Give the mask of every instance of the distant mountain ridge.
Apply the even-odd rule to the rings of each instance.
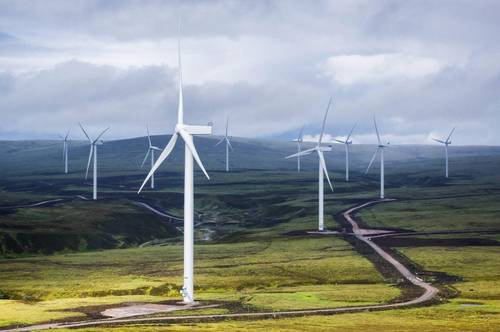
[[[30,173],[59,172],[62,168],[62,142],[55,140],[4,141],[0,142],[0,177]],[[296,168],[296,159],[285,159],[286,156],[296,152],[296,143],[281,141],[232,137],[234,151],[230,151],[230,169],[286,169],[291,170]],[[149,165],[139,168],[147,149],[147,137],[138,137],[134,138],[106,141],[98,147],[99,172],[135,172],[144,173]],[[386,153],[388,168],[392,164],[433,160],[438,161],[445,156],[441,145],[390,145]],[[214,147],[220,136],[195,137],[196,145],[204,164],[208,170],[223,170],[225,163],[225,150],[223,146]],[[452,146],[450,148],[450,163],[455,158],[487,157],[500,155],[500,146]],[[85,172],[89,150],[87,141],[71,141],[69,149],[69,164],[70,172]],[[375,145],[364,145],[352,144],[350,154],[351,168],[354,172],[364,171],[375,149]],[[329,169],[340,172],[344,170],[345,147],[340,144],[332,143],[333,151],[325,155]],[[180,170],[183,163],[183,144],[178,144],[161,170]],[[317,164],[313,157],[308,156],[301,158],[304,170],[316,170]],[[152,137],[153,144],[163,149],[171,135],[157,135]],[[316,144],[306,142],[303,146],[303,150]]]

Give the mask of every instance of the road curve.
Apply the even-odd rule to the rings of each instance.
[[[49,204],[52,204],[63,201],[63,199],[53,199],[49,200],[43,201],[29,204],[12,206],[6,206],[0,207],[2,209],[10,209],[25,208],[41,206]]]
[[[371,201],[361,205],[352,208],[343,213],[344,217],[352,226],[354,236],[367,244],[385,260],[395,267],[401,275],[413,284],[425,290],[425,292],[419,297],[411,301],[400,303],[405,305],[409,305],[421,303],[431,300],[438,292],[438,289],[426,282],[422,280],[415,275],[402,264],[372,241],[369,235],[365,236],[363,230],[359,226],[352,216],[353,213],[365,207],[378,203],[394,201],[393,199],[382,199],[375,201]]]
[[[45,324],[35,325],[22,328],[7,330],[2,330],[11,332],[16,331],[28,331],[50,329],[73,328],[108,325],[123,324],[158,323],[162,322],[167,323],[212,320],[232,319],[254,319],[274,317],[286,317],[325,314],[348,313],[370,310],[379,310],[399,308],[423,303],[429,301],[438,293],[438,289],[426,282],[422,280],[415,275],[402,264],[376,244],[372,242],[369,236],[365,236],[363,230],[359,226],[352,216],[353,213],[365,207],[379,203],[393,201],[387,199],[368,202],[345,211],[343,215],[348,222],[352,225],[354,236],[368,245],[385,260],[395,267],[404,278],[420,288],[424,289],[424,293],[418,297],[414,299],[402,302],[388,304],[322,309],[295,310],[272,312],[261,312],[203,315],[176,316],[115,319],[110,318],[76,322]]]

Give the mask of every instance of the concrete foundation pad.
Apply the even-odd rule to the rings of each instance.
[[[104,316],[112,318],[123,318],[137,316],[147,315],[157,313],[163,313],[181,310],[194,309],[200,308],[195,305],[191,304],[151,304],[136,304],[132,305],[114,308],[110,308],[103,311],[100,313]]]

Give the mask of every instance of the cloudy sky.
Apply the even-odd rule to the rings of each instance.
[[[368,0],[330,1],[135,1],[2,0],[0,5],[0,139],[51,138],[71,127],[75,139],[84,138],[76,126],[79,120],[93,132],[110,125],[108,139],[145,135],[146,123],[157,134],[171,132],[175,123],[177,100],[177,55],[176,44],[178,17],[182,19],[183,71],[186,119],[191,124],[204,124],[212,120],[216,133],[223,133],[226,115],[231,117],[230,134],[236,136],[294,138],[303,124],[308,138],[315,138],[330,94],[334,100],[326,131],[332,137],[342,137],[357,122],[354,141],[366,143],[374,140],[372,117],[376,116],[384,138],[394,144],[430,142],[430,138],[446,136],[453,126],[457,126],[454,142],[458,144],[500,144],[500,1],[463,1],[384,1]]]

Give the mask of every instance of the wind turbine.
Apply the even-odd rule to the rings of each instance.
[[[298,143],[297,144],[297,154],[299,154],[300,154],[301,150],[301,146],[303,142],[303,135],[304,125],[299,132],[298,138],[291,141]],[[300,155],[298,155],[297,158],[297,171],[300,172],[301,170],[301,160]]]
[[[384,149],[390,144],[389,142],[386,144],[382,144],[379,133],[376,121],[374,116],[374,124],[377,137],[378,141],[378,145],[376,150],[369,164],[365,173],[366,174],[367,174],[373,163],[376,157],[378,152],[380,152],[380,198],[383,199],[384,197],[384,188],[385,190],[384,183]]]
[[[67,174],[68,172],[68,153],[69,135],[70,131],[69,129],[66,135],[66,136],[59,135],[59,136],[63,141],[63,155],[64,169],[64,173]]]
[[[448,168],[448,145],[450,145],[452,143],[450,139],[456,127],[454,127],[451,131],[449,135],[446,140],[432,139],[435,141],[439,143],[444,144],[445,150],[445,176],[447,179],[449,175]]]
[[[93,200],[97,200],[97,145],[102,145],[104,141],[100,140],[100,139],[105,132],[110,129],[109,127],[104,130],[99,134],[95,140],[92,140],[85,130],[81,123],[79,123],[80,128],[81,128],[85,135],[88,139],[90,143],[90,149],[85,178],[87,181],[90,164],[93,158]]]
[[[345,180],[348,181],[349,181],[349,145],[353,144],[350,138],[357,124],[355,124],[352,128],[350,132],[345,141],[340,140],[336,139],[334,140],[345,145]]]
[[[175,130],[170,140],[158,158],[138,191],[139,194],[149,179],[172,151],[179,135],[185,143],[185,161],[184,184],[184,282],[181,292],[184,303],[194,303],[193,267],[194,265],[194,254],[193,250],[194,244],[194,227],[193,223],[194,207],[193,168],[193,158],[194,158],[206,177],[210,179],[201,161],[194,145],[192,135],[210,135],[212,132],[212,125],[202,126],[197,126],[184,124],[184,119],[181,58],[180,43],[180,38],[178,44],[179,87],[178,119]]]
[[[230,142],[228,134],[228,130],[229,118],[227,117],[226,125],[225,136],[214,146],[218,146],[221,143],[225,141],[226,143],[226,172],[230,171],[229,170],[229,149],[230,147],[232,151],[233,149],[233,148]]]
[[[150,136],[149,129],[147,126],[148,144],[149,144],[147,152],[141,165],[141,167],[143,167],[150,153],[151,155],[151,159],[150,157],[151,163],[151,169],[153,168],[155,160],[154,155],[155,150],[158,151],[162,151],[161,149],[157,147],[152,145],[151,139]],[[154,183],[155,178],[153,173],[151,177],[151,179],[150,183],[151,189],[154,189]]]
[[[333,187],[329,178],[327,169],[323,153],[326,152],[331,151],[331,147],[327,146],[321,146],[328,112],[333,98],[330,97],[323,121],[321,133],[319,138],[318,143],[314,148],[308,149],[286,157],[287,158],[293,158],[311,154],[315,151],[317,152],[319,160],[319,171],[318,176],[319,188],[318,192],[319,196],[318,227],[319,231],[324,231],[324,191],[323,187],[324,185],[324,181],[323,174],[325,175],[328,181],[330,187],[333,193]]]

